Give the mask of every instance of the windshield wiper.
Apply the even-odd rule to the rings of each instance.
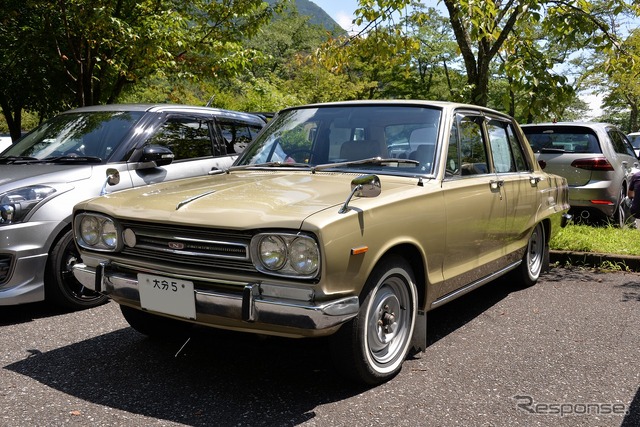
[[[102,161],[101,157],[91,156],[71,156],[67,155],[65,156],[49,157],[41,160],[41,162],[46,163],[101,163]]]
[[[312,169],[314,166],[304,163],[300,163],[292,162],[294,163],[286,162],[281,162],[270,162],[250,164],[232,166],[227,169],[228,173],[230,171],[242,170],[252,168],[284,167],[291,168],[299,168]]]
[[[40,161],[37,158],[28,156],[7,156],[5,157],[0,157],[0,163],[4,164],[28,162]]]
[[[412,159],[390,158],[373,157],[371,158],[363,159],[359,160],[342,162],[323,164],[315,166],[313,170],[320,170],[340,167],[344,167],[373,164],[374,165],[381,165],[393,163],[398,163],[418,165],[420,164],[420,162]]]
[[[567,151],[563,150],[565,149],[559,148],[544,147],[539,150],[540,153],[564,153]]]
[[[381,165],[397,163],[419,165],[419,161],[411,159],[390,158],[372,157],[372,158],[350,161],[323,164],[314,166],[309,164],[303,163],[271,162],[251,164],[232,166],[227,169],[227,172],[252,168],[271,167],[285,167],[311,169],[313,171],[321,170],[340,167],[345,167],[361,165]]]

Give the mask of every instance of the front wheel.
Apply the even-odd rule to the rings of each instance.
[[[67,231],[55,244],[48,257],[44,280],[45,288],[45,295],[46,299],[58,305],[68,309],[78,310],[95,307],[104,303],[107,301],[107,297],[83,286],[73,275],[73,267],[76,263],[81,262],[80,255],[75,245],[71,231]]]
[[[409,350],[416,320],[417,304],[417,292],[413,272],[410,266],[404,259],[394,256],[382,261],[374,270],[366,283],[361,296],[361,306],[357,316],[342,326],[338,332],[331,337],[331,347],[336,367],[346,375],[366,384],[373,385],[389,380],[399,372]]]

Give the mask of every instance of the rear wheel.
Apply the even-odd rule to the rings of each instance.
[[[367,281],[361,297],[361,306],[357,316],[342,326],[338,332],[331,337],[331,347],[336,367],[346,375],[369,385],[379,384],[390,379],[399,372],[409,350],[416,320],[417,302],[417,294],[414,276],[411,267],[404,259],[394,256],[382,261],[374,270]]]
[[[75,245],[71,231],[67,231],[56,243],[49,254],[45,274],[45,295],[48,300],[58,305],[68,309],[79,310],[94,307],[102,304],[107,301],[107,297],[85,287],[74,277],[72,268],[76,263],[81,262],[80,255]]]
[[[544,228],[542,224],[538,223],[534,228],[528,242],[521,264],[514,272],[514,279],[522,282],[525,287],[533,286],[537,281],[547,262],[547,245]]]
[[[190,323],[181,321],[174,319],[157,315],[141,310],[122,305],[119,307],[125,319],[131,327],[142,334],[155,339],[167,339],[172,340],[185,338],[192,326]]]
[[[625,189],[623,187],[620,192],[618,201],[614,216],[615,225],[620,228],[626,228],[627,224],[628,217],[626,207],[624,204],[625,193]]]

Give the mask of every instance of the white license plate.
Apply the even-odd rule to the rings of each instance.
[[[138,279],[141,307],[153,311],[190,319],[196,319],[194,288],[193,282],[178,279],[146,274],[138,274]]]

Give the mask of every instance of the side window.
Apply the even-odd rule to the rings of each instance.
[[[180,160],[204,157],[209,157],[213,156],[211,134],[208,121],[203,119],[180,117],[170,117],[146,143],[148,145],[158,145],[166,147],[172,151],[176,160]]]
[[[236,153],[237,154],[242,153],[246,147],[250,144],[261,129],[261,126],[230,120],[222,119],[217,121],[224,139],[225,147],[220,150],[223,153],[232,154]]]
[[[459,148],[458,127],[458,123],[459,122],[455,121],[451,129],[449,137],[449,142],[447,154],[447,158],[445,168],[445,176],[460,176],[460,155]]]
[[[607,132],[614,148],[617,153],[629,155],[635,157],[635,153],[631,145],[621,133],[614,129],[609,129]]]
[[[485,174],[489,172],[487,159],[487,155],[483,137],[481,124],[484,119],[479,116],[460,116],[458,119],[458,128],[460,148],[461,172],[462,176],[468,175]]]
[[[512,123],[509,123],[507,127],[507,133],[512,152],[516,166],[517,171],[521,172],[533,170],[529,166],[526,157],[524,153],[522,143],[527,144],[526,140],[522,141],[517,137]]]
[[[520,171],[527,171],[527,166],[522,147],[515,134],[512,123],[494,119],[488,123],[487,128],[494,165],[496,173],[504,173]]]

